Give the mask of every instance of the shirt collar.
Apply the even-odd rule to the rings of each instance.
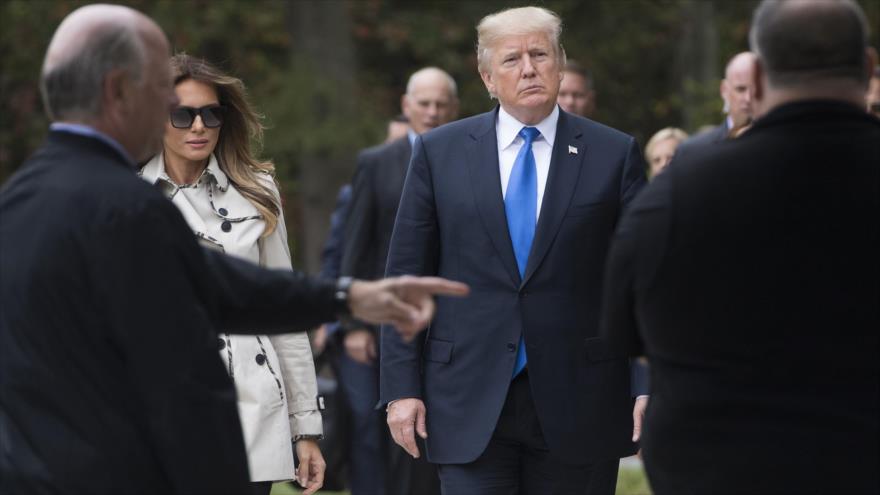
[[[164,153],[159,153],[150,160],[141,170],[141,176],[146,180],[154,184],[161,180],[176,188],[177,186],[169,177],[165,170],[164,157]],[[213,177],[219,189],[225,192],[228,188],[229,183],[227,175],[220,169],[219,164],[213,153],[210,158],[204,174]]]
[[[220,189],[225,192],[228,188],[229,183],[227,175],[220,169],[219,163],[214,154],[212,152],[208,165],[206,169],[206,173],[214,177],[215,181]]]
[[[117,151],[126,161],[131,168],[136,168],[136,164],[134,160],[121,144],[117,141],[105,134],[88,125],[72,123],[58,122],[50,123],[50,130],[57,132],[64,132],[97,139],[103,142]]]
[[[418,134],[410,128],[411,129],[407,129],[407,136],[412,149],[413,148],[414,148],[415,141],[418,136]]]
[[[505,149],[509,146],[514,143],[521,129],[528,126],[519,121],[511,115],[501,106],[499,108],[497,120],[498,138],[501,149]],[[554,144],[559,115],[559,109],[558,105],[554,105],[552,112],[544,119],[536,125],[532,126],[537,128],[540,132],[542,137],[552,148]]]

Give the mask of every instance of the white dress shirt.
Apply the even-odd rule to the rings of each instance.
[[[520,129],[528,126],[520,122],[500,107],[496,123],[496,131],[502,193],[505,198],[510,175],[517,156],[524,142],[523,138],[519,136]],[[537,188],[536,221],[539,217],[550,165],[552,152],[559,115],[558,105],[554,105],[552,113],[535,126],[540,132],[540,136],[536,138],[532,144],[532,151],[535,159],[537,171]]]

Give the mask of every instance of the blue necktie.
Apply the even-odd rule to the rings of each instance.
[[[510,176],[504,202],[510,236],[520,275],[524,278],[528,258],[535,232],[537,205],[537,177],[536,164],[532,149],[532,143],[540,134],[539,129],[532,127],[525,127],[518,133],[524,142],[515,160]],[[523,334],[518,345],[513,377],[515,377],[525,368],[527,360]]]

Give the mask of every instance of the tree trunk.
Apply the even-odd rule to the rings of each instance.
[[[292,73],[297,74],[300,81],[305,81],[301,95],[304,111],[296,131],[308,134],[304,145],[297,151],[298,177],[298,222],[293,230],[295,242],[294,258],[298,267],[310,273],[317,273],[320,267],[320,253],[328,231],[329,221],[339,186],[350,178],[352,158],[355,151],[345,138],[331,131],[355,122],[356,103],[353,97],[356,72],[354,47],[351,35],[351,21],[347,2],[340,0],[287,0],[287,24],[291,42]]]

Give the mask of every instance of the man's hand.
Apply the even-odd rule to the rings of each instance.
[[[365,329],[349,330],[345,333],[344,342],[344,347],[347,354],[352,360],[362,364],[368,365],[374,362],[377,356],[376,340],[374,334],[370,331]]]
[[[420,453],[414,436],[415,432],[423,439],[427,439],[426,422],[426,410],[422,400],[414,398],[407,398],[394,401],[388,408],[387,417],[387,422],[391,434],[395,442],[414,458],[420,458]]]
[[[633,423],[634,427],[633,432],[632,441],[636,442],[640,439],[645,411],[649,398],[648,396],[640,396],[636,398],[633,410]]]
[[[356,319],[373,324],[389,323],[394,325],[405,341],[411,340],[416,334],[427,326],[433,316],[435,309],[434,295],[463,296],[468,294],[469,290],[467,285],[437,277],[422,277],[403,276],[373,281],[363,281],[357,280],[352,283],[349,290],[349,304],[352,314]]]
[[[296,481],[304,488],[303,495],[312,495],[323,486],[326,464],[324,460],[318,444],[315,440],[302,439],[295,443],[296,453],[300,463],[296,473]]]

